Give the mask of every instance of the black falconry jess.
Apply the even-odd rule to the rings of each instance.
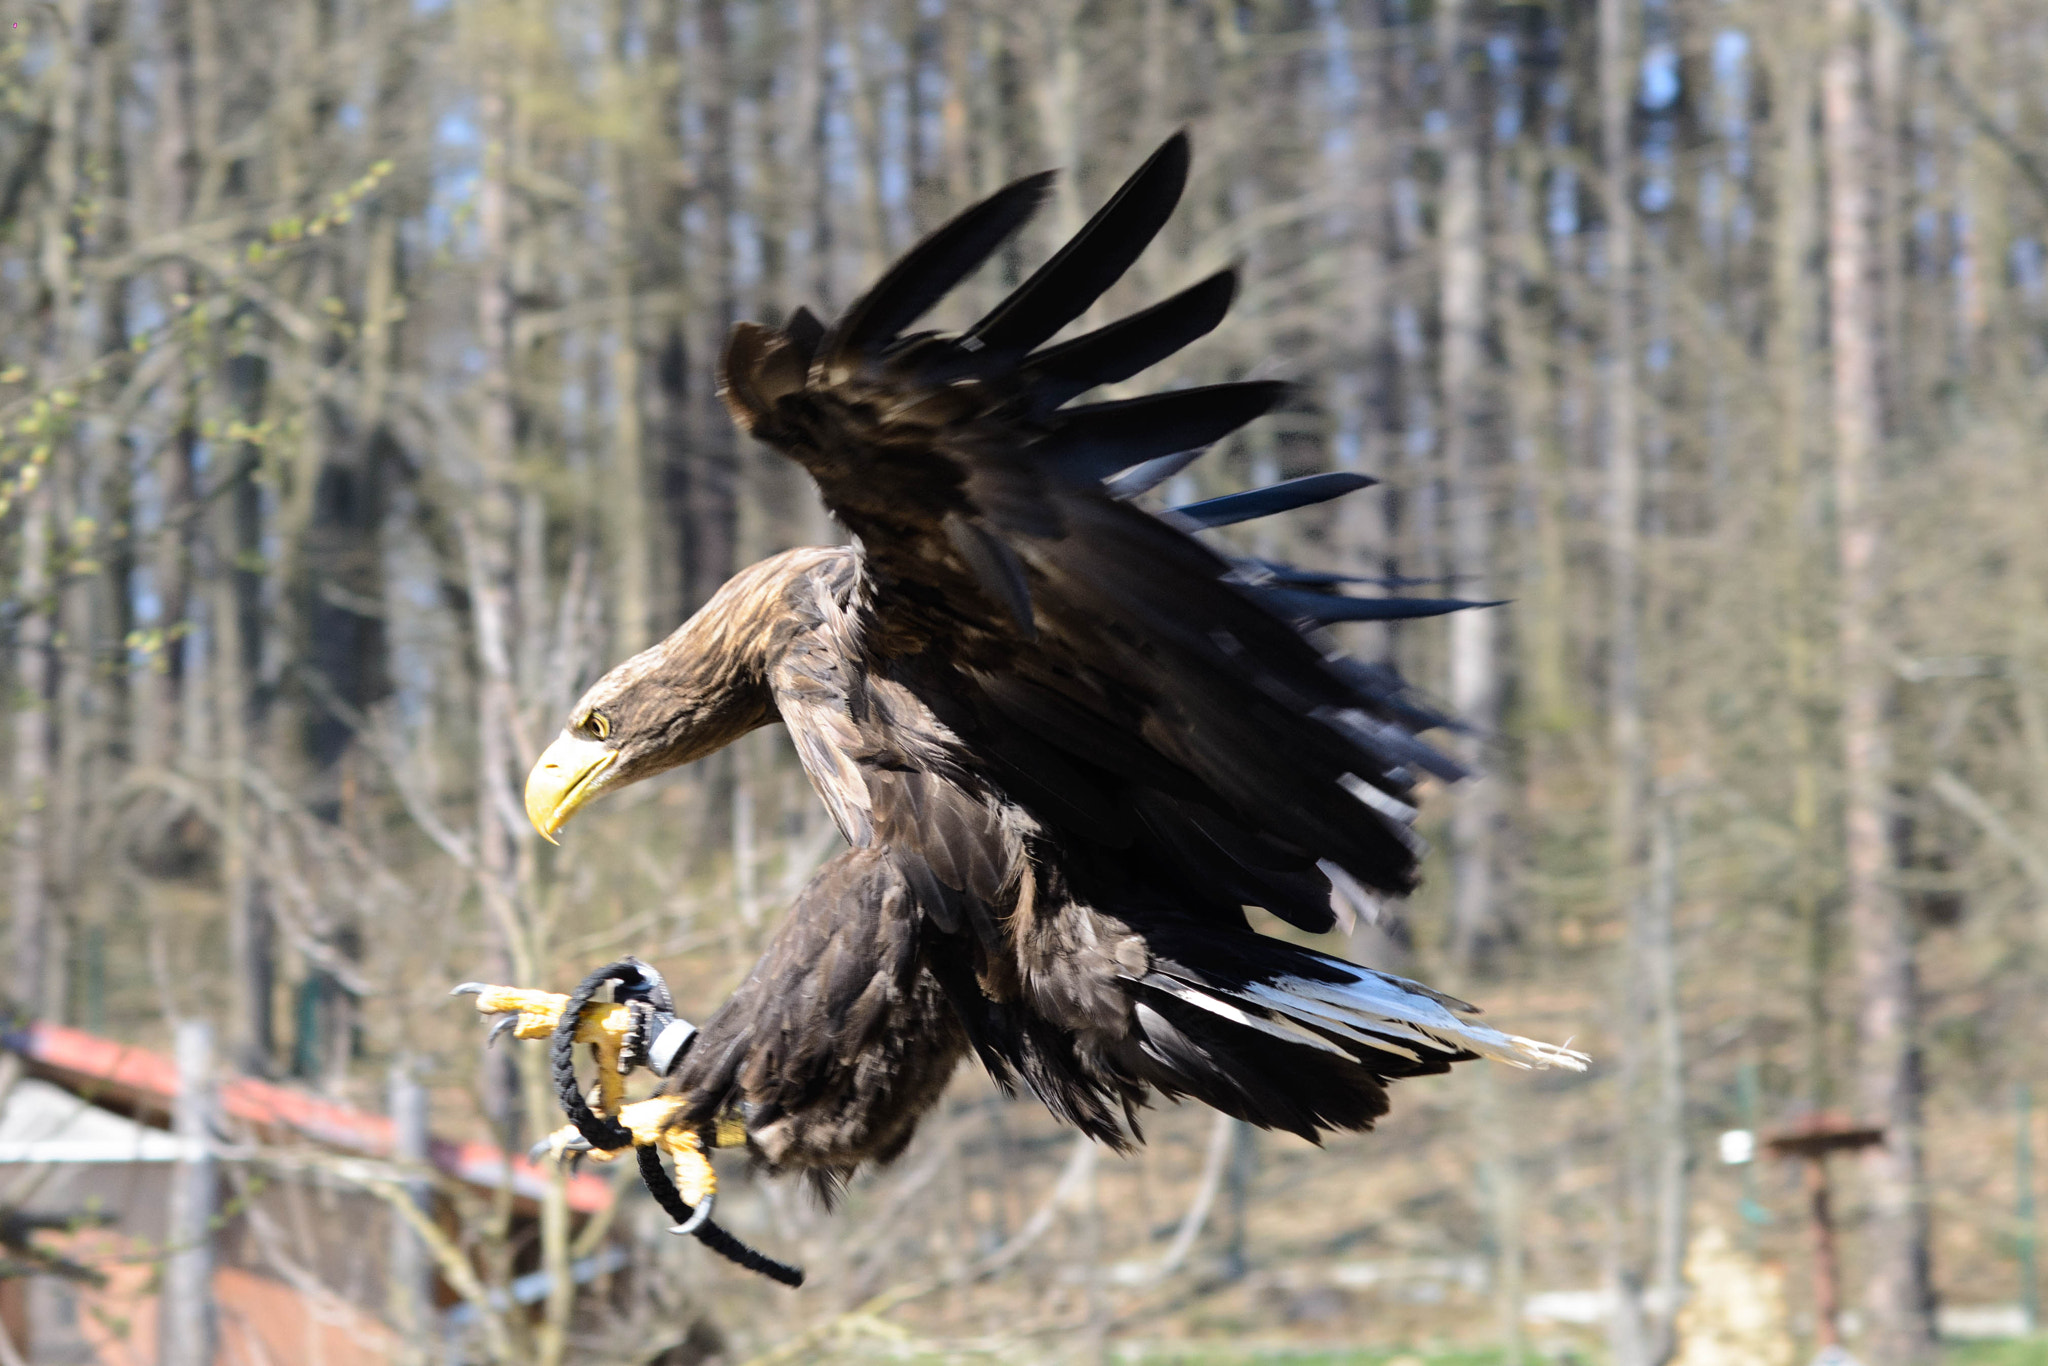
[[[1419,773],[1458,776],[1416,733],[1442,722],[1388,668],[1346,657],[1324,629],[1330,622],[1432,616],[1470,603],[1345,595],[1340,577],[1232,557],[1195,533],[1332,497],[1371,481],[1327,474],[1156,514],[1131,501],[1283,397],[1281,384],[1233,383],[1076,405],[1087,390],[1124,381],[1215,328],[1236,285],[1226,270],[1120,322],[1047,346],[1121,276],[1170,216],[1188,173],[1188,142],[1176,135],[1065,246],[983,319],[958,336],[909,329],[1031,217],[1052,177],[1027,177],[965,211],[916,246],[829,327],[801,309],[781,328],[738,324],[721,359],[721,393],[739,426],[807,469],[854,545],[790,550],[741,571],[675,633],[597,680],[531,774],[526,808],[548,838],[591,799],[711,753],[755,728],[780,721],[849,847],[814,876],[745,983],[694,1033],[669,1019],[658,977],[627,963],[615,1005],[472,985],[486,1013],[517,1014],[520,1035],[593,1042],[608,1060],[604,1090],[555,1150],[640,1148],[643,1172],[671,1153],[687,1206],[709,1203],[708,1147],[742,1143],[773,1170],[806,1172],[828,1191],[862,1165],[898,1155],[962,1058],[973,1054],[1003,1087],[1026,1086],[1060,1119],[1119,1150],[1138,1140],[1135,1112],[1156,1092],[1299,1135],[1366,1128],[1387,1109],[1387,1083],[1481,1056],[1523,1066],[1584,1066],[1581,1054],[1495,1030],[1437,991],[1252,931],[1244,908],[1256,905],[1305,932],[1329,931],[1343,909],[1411,890],[1417,871],[1412,794]],[[614,1074],[641,1061],[667,1073],[661,1097],[628,1106]]]

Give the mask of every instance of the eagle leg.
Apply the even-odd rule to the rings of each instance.
[[[643,998],[610,1003],[592,1001],[582,1006],[576,1020],[573,1041],[590,1046],[598,1061],[598,1085],[586,1102],[595,1116],[616,1121],[611,1131],[629,1137],[631,1143],[608,1147],[595,1142],[582,1124],[564,1125],[532,1148],[531,1160],[578,1158],[607,1163],[630,1149],[651,1148],[671,1158],[676,1190],[694,1212],[677,1230],[694,1234],[708,1217],[716,1194],[716,1175],[708,1156],[710,1148],[744,1146],[747,1138],[744,1121],[736,1112],[723,1115],[704,1133],[678,1123],[687,1103],[681,1096],[661,1096],[630,1104],[625,1099],[625,1076],[642,1064],[664,1072],[678,1050],[670,1030],[685,1043],[693,1029]],[[573,999],[587,998],[589,983],[576,996],[466,982],[451,993],[476,995],[478,1013],[503,1017],[492,1035],[508,1027],[516,1039],[554,1038]]]

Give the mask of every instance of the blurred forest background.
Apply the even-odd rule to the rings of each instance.
[[[1101,1155],[966,1074],[908,1155],[831,1213],[733,1166],[721,1216],[814,1274],[794,1297],[662,1236],[652,1209],[633,1311],[583,1314],[562,1294],[490,1339],[490,1353],[533,1362],[904,1356],[1091,1360],[1165,1343],[1342,1343],[1652,1366],[1672,1354],[1686,1243],[1713,1223],[1786,1265],[1797,1332],[1813,1335],[1796,1173],[1718,1165],[1715,1134],[1833,1111],[1889,1127],[1885,1146],[1837,1164],[1852,1347],[1883,1366],[1935,1359],[1934,1305],[2035,1305],[2023,1157],[2048,984],[2048,85],[2048,8],[2015,0],[221,0],[4,0],[0,14],[0,656],[8,994],[16,1011],[167,1049],[172,1019],[212,1019],[235,1066],[378,1109],[394,1063],[430,1080],[437,1128],[523,1146],[553,1124],[536,1048],[491,1053],[447,986],[475,976],[564,987],[624,950],[667,970],[688,1015],[709,1013],[836,837],[777,730],[588,813],[550,850],[519,809],[524,771],[589,679],[674,626],[740,564],[834,534],[798,472],[735,437],[709,382],[729,323],[839,306],[918,233],[1019,173],[1064,167],[1056,203],[1003,266],[1014,281],[1176,126],[1194,131],[1197,167],[1180,215],[1108,306],[1121,310],[1241,260],[1247,285],[1229,322],[1151,384],[1271,375],[1300,382],[1295,402],[1176,481],[1172,502],[1329,468],[1370,471],[1385,488],[1247,530],[1268,551],[1512,605],[1358,636],[1471,721],[1484,778],[1428,794],[1426,890],[1336,950],[1482,1000],[1505,1025],[1593,1052],[1585,1078],[1463,1072],[1401,1087],[1383,1130],[1316,1150],[1186,1111],[1157,1112],[1143,1154]],[[454,1231],[488,1280],[514,1265],[489,1210]],[[1006,282],[970,287],[956,324]]]

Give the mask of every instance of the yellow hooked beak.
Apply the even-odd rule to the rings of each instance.
[[[599,742],[564,731],[548,746],[532,770],[525,786],[525,808],[536,830],[549,842],[599,786],[598,779],[617,758],[617,752]]]

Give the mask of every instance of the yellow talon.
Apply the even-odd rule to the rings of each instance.
[[[568,999],[567,995],[485,984],[474,991],[477,1012],[484,1015],[516,1015],[518,1019],[512,1033],[516,1039],[542,1039],[550,1035]]]
[[[658,1146],[669,1152],[673,1143],[687,1131],[670,1127],[685,1107],[683,1098],[675,1096],[658,1096],[625,1106],[618,1112],[618,1120],[632,1135],[636,1146]]]
[[[684,1202],[694,1207],[701,1207],[715,1195],[717,1186],[715,1170],[697,1135],[687,1130],[673,1130],[662,1145],[671,1155],[677,1189]]]
[[[638,1026],[638,1017],[628,1004],[595,1002],[585,1006],[578,1023],[575,1041],[593,1046],[599,1058],[600,1098],[595,1108],[604,1113],[615,1113],[624,1103],[623,1050]],[[551,1036],[569,999],[565,994],[518,988],[470,983],[456,989],[458,993],[475,994],[479,1014],[516,1016],[509,1031],[517,1039],[545,1039]]]

